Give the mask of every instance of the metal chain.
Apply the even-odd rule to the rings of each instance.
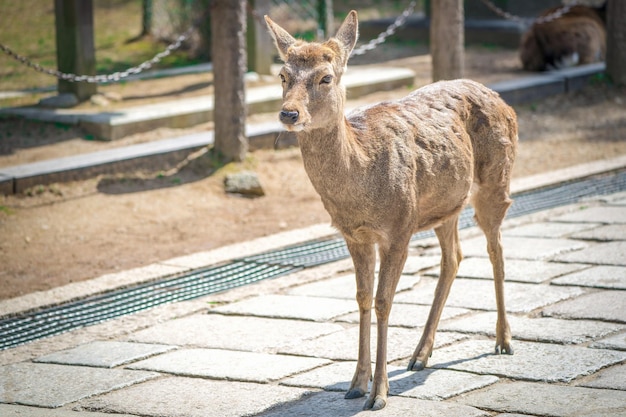
[[[550,14],[536,18],[523,18],[504,11],[488,0],[481,0],[484,5],[496,14],[505,19],[519,22],[527,25],[534,24],[542,24],[551,22],[561,17],[569,12],[573,6],[577,6],[577,2],[573,2],[562,6]]]
[[[188,39],[194,30],[194,26],[190,26],[182,35],[178,36],[174,42],[167,46],[165,50],[157,54],[149,60],[145,61],[139,65],[126,70],[104,75],[79,75],[71,73],[66,73],[44,67],[15,52],[3,44],[0,44],[0,50],[12,58],[37,71],[70,82],[105,83],[119,81],[132,75],[140,73],[150,68],[177,49],[179,49],[183,42]]]
[[[385,31],[381,33],[375,38],[371,40],[367,43],[353,50],[351,56],[363,55],[367,52],[376,48],[377,46],[386,41],[387,38],[395,33],[397,29],[403,26],[408,18],[413,12],[416,6],[416,1],[412,1],[409,5],[395,20]]]

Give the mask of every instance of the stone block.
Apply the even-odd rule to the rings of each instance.
[[[588,294],[546,308],[542,311],[542,315],[571,319],[586,319],[612,321],[626,323],[626,298],[623,291],[614,291],[606,290]]]
[[[498,383],[479,391],[473,392],[461,397],[457,401],[474,407],[501,412],[518,413],[525,415],[573,417],[579,416],[592,417],[619,417],[624,415],[624,404],[626,404],[626,392],[611,390],[606,390],[516,381],[508,383]]]
[[[579,239],[592,240],[603,241],[622,240],[626,240],[626,224],[613,224],[599,227],[589,230],[585,230],[580,232],[573,235],[573,238]]]
[[[331,363],[323,359],[261,353],[211,349],[183,349],[164,354],[129,365],[129,369],[147,370],[172,374],[176,375],[228,380],[265,383],[283,378],[287,376]]]
[[[159,375],[152,372],[136,371],[117,369],[104,369],[87,367],[67,366],[52,364],[18,363],[4,366],[0,368],[0,402],[52,408],[56,408],[81,399],[111,391],[149,380]]]
[[[516,341],[513,346],[514,355],[494,355],[494,342],[483,340],[469,340],[433,351],[429,366],[433,368],[441,368],[488,375],[497,375],[509,378],[546,382],[570,382],[579,377],[589,375],[603,368],[620,362],[626,359],[626,352],[621,352],[593,349],[582,347]]]
[[[501,97],[509,104],[516,104],[529,102],[539,100],[552,95],[565,93],[565,80],[558,76],[547,74],[540,75],[533,75],[521,78],[493,83],[488,86],[500,94]]]
[[[423,327],[426,323],[430,310],[430,306],[398,303],[393,304],[389,318],[389,325],[400,327]],[[446,306],[444,309],[441,316],[442,321],[450,319],[457,316],[469,313],[467,309]],[[357,312],[339,317],[335,321],[344,321],[354,323],[358,323],[360,319],[360,314]],[[377,321],[375,313],[372,317],[373,324]]]
[[[174,346],[151,344],[105,341],[95,341],[72,349],[56,352],[37,358],[36,362],[87,366],[108,368],[112,368],[151,356],[166,352],[175,348]]]
[[[626,364],[621,364],[603,370],[593,375],[593,379],[584,381],[578,385],[581,386],[593,388],[610,389],[624,391],[626,391]]]
[[[555,285],[569,285],[600,288],[619,290],[626,290],[626,267],[622,266],[595,266],[583,270],[568,274],[553,280],[551,283]]]
[[[113,417],[108,413],[90,412],[88,411],[82,412],[63,409],[49,409],[6,404],[0,404],[0,415],[4,417]],[[118,414],[114,417],[135,417],[128,414]]]
[[[626,207],[622,206],[594,206],[596,207],[583,208],[579,210],[559,216],[550,220],[552,221],[565,222],[577,222],[600,223],[606,224],[609,223],[618,223],[622,224],[626,223]]]
[[[565,238],[575,233],[594,228],[600,225],[599,223],[571,223],[549,222],[537,222],[505,230],[501,233],[505,236],[535,237],[538,238]]]
[[[298,400],[308,393],[304,389],[266,384],[245,383],[234,381],[219,381],[196,378],[166,377],[97,397],[81,401],[79,405],[82,409],[115,413],[125,413],[134,415],[172,417],[176,416],[195,417],[217,416],[224,417],[236,417],[254,415],[279,404]]]
[[[606,349],[619,350],[626,351],[626,332],[621,334],[617,334],[597,341],[589,346],[593,348]]]
[[[204,314],[191,316],[166,322],[132,334],[129,339],[134,341],[148,343],[163,343],[182,346],[190,346],[260,352],[271,352],[282,346],[303,341],[343,330],[343,327],[337,324],[249,317],[227,316],[216,314]]]
[[[614,323],[601,322],[588,320],[566,320],[551,318],[532,318],[509,315],[508,318],[512,334],[514,339],[552,343],[573,344],[587,343],[619,331],[626,330],[626,326]],[[494,312],[484,312],[444,323],[440,326],[440,330],[468,333],[486,334],[491,337],[495,337],[495,326],[498,315]]]
[[[574,252],[562,254],[555,257],[555,261],[566,262],[573,262],[594,264],[601,265],[621,265],[626,266],[626,241],[613,241],[615,242],[602,243],[591,246],[585,249]]]
[[[352,300],[356,303],[355,299],[356,295],[356,279],[354,274],[349,274],[338,277],[322,280],[292,288],[287,293],[291,295],[336,298],[340,298]],[[396,292],[407,290],[413,287],[421,279],[417,276],[402,276],[397,287]]]
[[[536,260],[547,260],[557,255],[585,248],[589,246],[586,242],[564,239],[533,238],[529,237],[503,236],[502,243],[505,260],[515,259]],[[475,238],[461,242],[463,253],[465,257],[487,257],[486,242],[484,235],[481,235]]]

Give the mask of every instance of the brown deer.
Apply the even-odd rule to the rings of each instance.
[[[411,235],[420,230],[434,228],[442,249],[441,272],[430,314],[422,336],[409,363],[408,370],[422,370],[433,348],[435,333],[442,310],[462,257],[458,234],[458,216],[470,197],[470,189],[474,186],[471,198],[478,223],[487,236],[489,257],[493,265],[498,311],[496,353],[511,353],[511,336],[505,313],[503,288],[504,264],[499,228],[510,204],[509,185],[517,140],[516,114],[496,93],[473,81],[463,80],[436,83],[419,89],[403,99],[381,103],[354,111],[346,118],[344,114],[345,90],[341,83],[348,59],[357,39],[357,12],[351,11],[334,37],[323,43],[310,43],[297,40],[266,16],[266,20],[284,65],[280,73],[283,89],[283,105],[278,117],[287,130],[296,132],[306,171],[335,226],[343,235],[355,266],[360,322],[358,362],[346,399],[365,396],[371,376],[370,336],[376,254],[376,245],[380,258],[380,270],[375,300],[377,323],[377,343],[375,373],[365,409],[382,409],[386,404],[388,389],[386,358],[388,319],[395,291],[406,259]]]

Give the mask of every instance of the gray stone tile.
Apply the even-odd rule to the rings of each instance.
[[[279,350],[279,353],[318,357],[339,360],[356,360],[358,355],[358,327],[356,326],[345,330],[315,339],[287,346]],[[388,331],[388,348],[387,361],[391,362],[400,359],[410,357],[414,351],[422,331],[421,329],[409,329],[390,327]],[[468,337],[463,335],[452,333],[437,333],[435,341],[435,347],[443,346]],[[373,325],[371,333],[371,346],[372,358],[375,358],[376,346],[376,329]]]
[[[555,277],[587,267],[588,265],[569,263],[560,263],[541,261],[507,259],[505,262],[505,281],[514,282],[540,283]],[[493,272],[491,262],[486,258],[466,258],[461,262],[457,277],[484,279],[493,280]],[[439,271],[432,270],[424,274],[428,276],[438,276]]]
[[[214,311],[225,314],[248,315],[275,318],[287,318],[317,321],[329,320],[335,317],[358,310],[357,303],[353,300],[318,297],[297,296],[287,295],[264,295],[222,306],[216,308]]]
[[[88,367],[67,366],[52,364],[18,363],[0,367],[0,402],[54,408],[90,396],[129,386],[159,376],[151,372],[134,371],[117,369],[104,369]]]
[[[601,223],[626,223],[626,207],[618,206],[599,206],[595,207],[583,208],[580,210],[562,215],[552,219],[553,221],[568,222],[578,222]]]
[[[538,238],[510,236],[503,236],[502,242],[505,259],[547,260],[557,255],[585,248],[588,246],[587,242],[567,239],[560,239]],[[475,238],[461,242],[463,253],[465,257],[488,257],[486,246],[486,240],[483,234]]]
[[[91,412],[85,412],[62,409],[48,409],[16,405],[0,404],[0,416],[7,417],[135,417],[128,414],[117,414],[113,416],[107,413]]]
[[[81,401],[80,406],[84,409],[145,416],[164,416],[207,417],[211,416],[230,417],[238,417],[246,415],[255,415],[275,405],[300,399],[307,391],[302,389],[275,385],[212,380],[197,378],[171,377],[152,381],[94,398]]]
[[[502,232],[503,236],[517,236],[528,237],[551,238],[560,238],[567,237],[572,234],[599,226],[601,223],[570,223],[548,222],[537,222],[505,230]]]
[[[532,318],[509,315],[508,318],[512,333],[514,339],[567,344],[579,344],[589,342],[619,331],[626,330],[626,326],[614,323],[601,322],[588,320],[566,320],[551,318]],[[464,333],[472,333],[485,334],[495,338],[495,325],[498,315],[494,312],[484,312],[446,322],[439,326],[441,330],[452,331]]]
[[[373,415],[371,410],[363,410],[364,398],[345,400],[342,393],[328,392],[321,392],[267,411],[256,417],[298,417],[321,416],[346,417],[367,417]],[[390,396],[385,408],[375,412],[375,417],[401,417],[414,416],[418,409],[420,417],[488,417],[488,413],[472,407],[452,403],[431,401],[395,396]]]
[[[413,255],[409,255],[406,261],[405,265],[403,269],[403,274],[409,274],[411,275],[416,274],[423,270],[436,266],[439,266],[441,257],[438,255],[421,255],[417,256]],[[401,282],[404,278],[401,278]]]
[[[626,351],[626,333],[622,333],[620,334],[614,335],[597,341],[590,345],[590,347],[602,349],[609,349]]]
[[[595,240],[601,241],[622,240],[626,240],[626,224],[613,224],[603,226],[589,230],[587,230],[574,234],[573,237],[578,239]]]
[[[472,406],[490,410],[531,415],[567,417],[620,417],[624,415],[626,400],[626,392],[610,390],[604,390],[548,384],[524,382],[515,382],[505,383],[501,382],[479,391],[473,392],[461,397],[456,401]]]
[[[356,280],[354,274],[350,274],[339,277],[318,281],[311,283],[298,286],[293,288],[288,291],[289,295],[323,297],[349,299],[356,303],[355,299],[356,295]],[[398,292],[412,288],[420,280],[420,276],[405,276],[401,277],[396,290]]]
[[[410,327],[423,327],[427,320],[430,309],[430,306],[398,303],[394,303],[390,313],[389,322],[389,326]],[[446,320],[460,315],[467,314],[470,310],[448,306],[443,309],[441,320]],[[339,317],[335,320],[355,323],[359,323],[360,314],[357,312]],[[376,322],[376,316],[373,312],[372,316],[373,322]]]
[[[585,249],[574,252],[558,255],[555,260],[563,262],[573,262],[594,264],[603,265],[619,265],[626,266],[626,241],[615,241],[612,242],[596,244]]]
[[[76,365],[110,368],[116,367],[134,361],[139,360],[174,349],[176,347],[166,345],[122,342],[106,341],[95,341],[75,348],[57,352],[37,358],[36,362]]]
[[[551,283],[557,285],[570,285],[620,290],[626,290],[626,267],[620,266],[596,266],[576,272],[568,274],[553,280]]]
[[[593,379],[584,381],[578,385],[593,388],[615,389],[617,390],[626,391],[626,364],[621,364],[603,370],[594,375]]]
[[[228,316],[217,314],[202,314],[169,321],[135,333],[130,336],[130,340],[149,343],[164,343],[174,345],[202,347],[263,352],[275,351],[279,347],[343,330],[343,327],[337,324],[252,317]]]
[[[190,376],[264,383],[283,378],[290,375],[331,363],[325,359],[259,353],[212,349],[182,349],[141,361],[127,366],[127,368],[160,372],[184,376]]]
[[[387,366],[390,386],[390,395],[395,395],[437,401],[453,397],[472,390],[481,388],[496,382],[498,378],[494,376],[478,375],[454,371],[429,369],[418,372],[407,371],[405,367]],[[286,379],[280,383],[287,385],[323,389],[329,391],[347,391],[356,366],[356,362],[336,362],[331,365],[326,366]]]
[[[493,354],[494,342],[489,340],[469,340],[434,351],[429,366],[433,368],[443,368],[488,375],[498,375],[511,378],[547,382],[569,382],[578,377],[591,374],[604,367],[620,362],[626,358],[626,352],[621,352],[593,349],[582,347],[516,341],[513,346],[514,355],[497,355]]]
[[[626,323],[626,297],[623,291],[612,291],[606,290],[589,294],[552,306],[545,308],[542,313],[546,316],[573,319],[593,319]]]
[[[523,313],[579,295],[583,293],[582,289],[575,287],[560,287],[545,285],[539,285],[505,282],[505,295],[507,311]],[[453,284],[446,304],[447,306],[483,310],[496,311],[494,283],[485,280],[463,279],[457,279]],[[395,298],[397,302],[429,305],[433,302],[436,280],[429,280],[423,279],[421,284],[412,290],[398,294]]]

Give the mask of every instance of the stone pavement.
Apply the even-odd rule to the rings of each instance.
[[[405,369],[426,319],[437,276],[438,248],[433,238],[414,242],[397,294],[390,321],[388,357],[391,395],[387,407],[376,416],[587,416],[626,416],[626,193],[621,193],[507,221],[503,233],[507,270],[506,296],[514,342],[515,355],[494,356],[495,302],[484,238],[473,228],[462,232],[464,259],[444,312],[428,369],[411,373]],[[207,416],[368,416],[372,411],[361,411],[364,399],[344,400],[342,395],[351,380],[357,353],[357,321],[354,278],[350,260],[343,260],[202,298],[159,307],[0,352],[0,415],[4,417]]]

